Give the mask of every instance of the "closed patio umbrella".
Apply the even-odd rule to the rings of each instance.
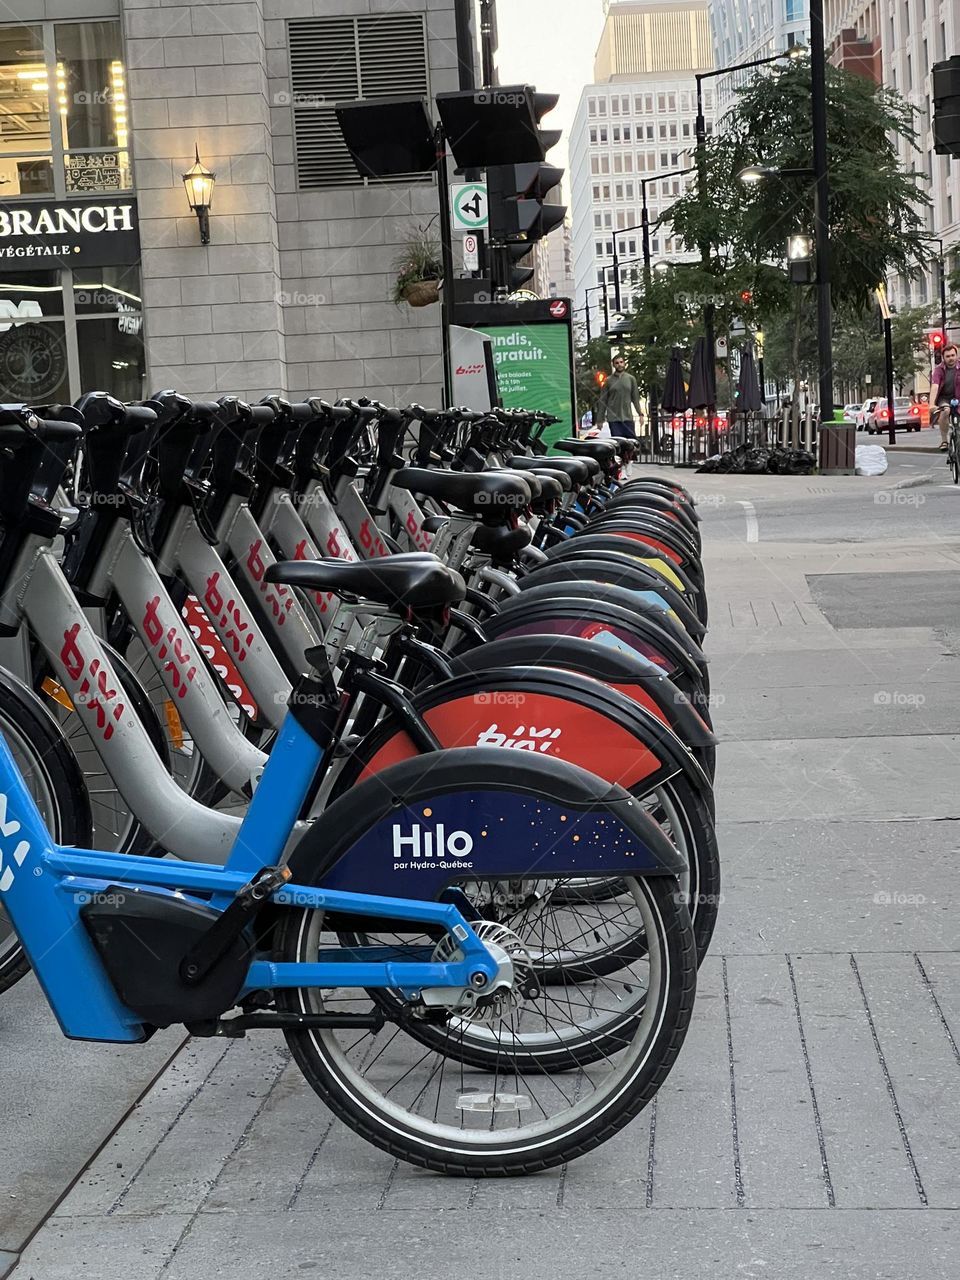
[[[695,342],[691,366],[691,375],[688,396],[689,406],[693,408],[704,408],[716,404],[716,392],[715,373],[708,358],[705,339],[701,337]]]
[[[666,371],[664,389],[661,401],[661,406],[664,411],[670,413],[683,413],[688,406],[687,394],[681,361],[681,348],[673,347]]]
[[[762,408],[762,396],[752,344],[748,344],[742,350],[739,376],[738,380],[736,405],[738,412],[756,412]]]

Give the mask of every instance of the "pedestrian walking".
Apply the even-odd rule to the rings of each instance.
[[[932,374],[931,383],[934,411],[940,427],[941,439],[940,451],[946,451],[948,446],[950,407],[951,400],[960,399],[960,376],[958,376],[958,346],[951,343],[944,348],[942,354],[942,363],[936,366]]]
[[[605,383],[598,407],[597,422],[607,421],[612,436],[630,439],[638,438],[633,416],[635,409],[641,428],[643,423],[643,416],[638,383],[635,377],[627,371],[625,357],[615,356],[612,362],[612,373]]]

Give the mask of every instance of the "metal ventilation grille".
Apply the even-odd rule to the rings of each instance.
[[[346,148],[334,112],[336,102],[359,98],[429,94],[425,15],[407,13],[351,17],[301,19],[288,21],[292,100],[298,189],[364,185]],[[416,181],[429,176],[416,174],[393,179],[398,182]]]

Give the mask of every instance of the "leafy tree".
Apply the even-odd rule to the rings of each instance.
[[[812,165],[811,71],[808,60],[793,60],[771,73],[757,76],[739,91],[737,104],[724,119],[721,131],[707,141],[708,206],[700,205],[695,188],[685,193],[666,214],[687,247],[708,247],[708,268],[715,276],[743,268],[743,264],[784,263],[786,236],[797,231],[813,231],[813,179],[774,176],[752,185],[737,181],[736,174],[751,165],[807,169]],[[896,93],[861,76],[827,66],[828,160],[831,186],[830,223],[835,301],[864,308],[876,283],[892,272],[915,274],[925,257],[921,211],[928,203],[923,172],[901,169],[896,141],[901,136],[916,146],[915,109]]]

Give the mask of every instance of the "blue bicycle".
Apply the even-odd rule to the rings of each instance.
[[[336,1114],[367,1140],[412,1163],[456,1175],[513,1175],[549,1168],[596,1147],[627,1123],[655,1094],[680,1050],[694,1001],[696,956],[690,919],[677,883],[681,862],[672,844],[627,792],[571,765],[537,755],[479,748],[438,751],[392,766],[353,788],[295,841],[299,819],[342,741],[358,697],[356,687],[336,686],[322,648],[308,652],[309,672],[296,682],[285,719],[225,865],[156,859],[65,846],[55,843],[5,741],[0,736],[0,899],[66,1036],[93,1041],[140,1042],[160,1027],[182,1022],[194,1035],[239,1036],[259,1028],[281,1028],[305,1079]],[[545,970],[515,931],[481,913],[477,884],[523,897],[532,913],[544,887],[592,876],[619,877],[641,916],[646,950],[633,961],[633,980],[645,997],[623,1016],[617,1041],[594,1053],[582,1029],[598,1017],[609,1030],[614,1015],[608,983],[588,972],[572,981],[563,967]],[[464,581],[431,555],[400,555],[379,563],[318,562],[308,586],[376,601],[398,611],[443,609],[463,598]],[[388,698],[395,687],[373,665],[356,682]],[[302,580],[305,566],[280,563],[269,570],[273,581]]]

